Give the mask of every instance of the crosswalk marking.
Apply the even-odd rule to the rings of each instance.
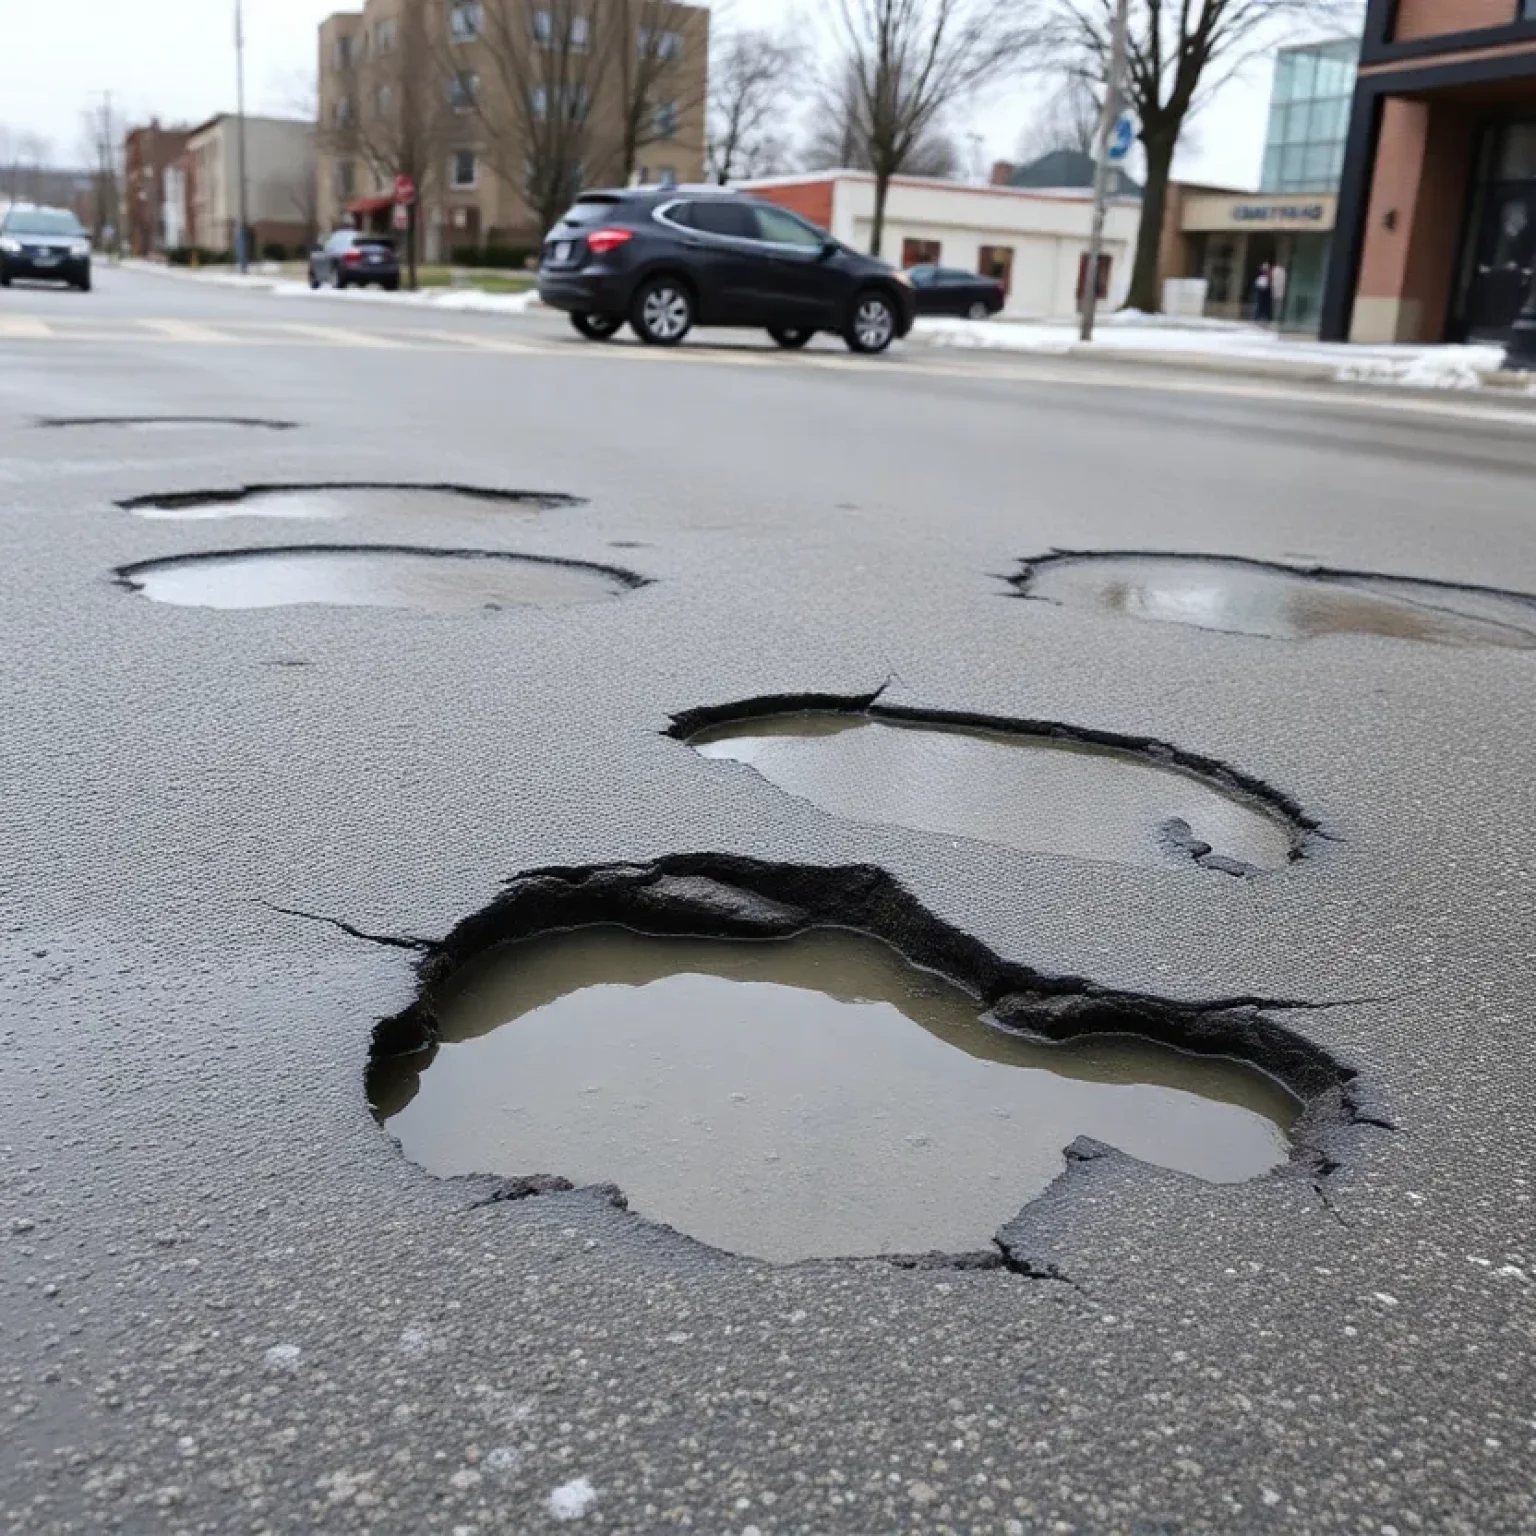
[[[143,319],[138,324],[172,341],[201,345],[232,345],[237,343],[238,338],[227,332],[202,323],[175,319]]]
[[[19,339],[49,339],[54,333],[46,321],[30,316],[0,316],[0,337]]]
[[[398,334],[420,335],[462,349],[512,355],[549,355],[553,349],[547,346],[537,346],[500,337],[468,332],[441,330],[421,330]]]
[[[400,349],[408,344],[378,332],[300,322],[284,322],[274,327],[286,334],[315,340],[342,347],[373,349]]]

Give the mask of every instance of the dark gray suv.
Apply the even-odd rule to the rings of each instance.
[[[678,345],[693,326],[763,327],[782,348],[802,348],[817,331],[839,334],[855,352],[878,353],[909,331],[916,311],[910,280],[882,261],[853,251],[787,209],[722,189],[650,188],[584,193],[550,233],[543,247],[538,290],[543,303],[568,312],[577,330],[590,339],[607,339],[628,322],[643,342],[664,346]]]

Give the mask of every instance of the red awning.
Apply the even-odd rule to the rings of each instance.
[[[354,214],[369,214],[378,212],[393,206],[395,200],[391,194],[358,199],[348,205],[348,212]]]

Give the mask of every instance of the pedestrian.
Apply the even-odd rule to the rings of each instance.
[[[1265,325],[1272,323],[1274,310],[1271,270],[1270,264],[1266,262],[1261,265],[1254,281],[1251,296],[1252,319],[1258,324]]]
[[[1286,268],[1280,262],[1276,262],[1271,269],[1271,280],[1270,285],[1274,319],[1278,325],[1284,323],[1286,289],[1288,276]]]

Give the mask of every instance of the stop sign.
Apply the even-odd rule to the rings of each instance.
[[[402,175],[396,177],[394,189],[394,199],[397,204],[404,205],[411,205],[416,200],[416,187],[412,177]]]

